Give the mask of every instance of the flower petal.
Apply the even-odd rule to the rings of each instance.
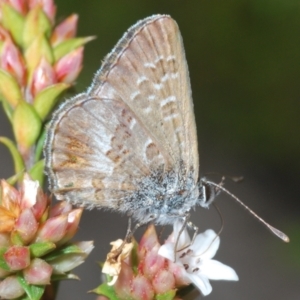
[[[36,199],[39,187],[39,182],[31,179],[29,175],[25,173],[24,177],[22,189],[23,193],[22,192],[21,207],[23,209],[29,207],[31,207],[36,204]]]
[[[194,251],[195,255],[201,256],[201,260],[209,259],[215,256],[220,244],[220,239],[217,235],[213,230],[209,229],[210,230],[206,230],[204,233],[197,235],[197,236],[194,242],[191,246],[190,248]]]
[[[174,244],[168,243],[163,245],[159,248],[158,253],[160,256],[164,257],[173,262],[175,261],[174,252]]]
[[[218,261],[214,260],[204,260],[200,267],[200,272],[205,274],[209,279],[214,280],[230,280],[237,281],[239,280],[238,276],[234,270],[230,267]]]
[[[179,234],[182,228],[183,224],[181,221],[176,221],[173,226],[173,231],[171,235],[168,238],[165,244],[161,246],[158,252],[158,254],[168,259],[173,262],[175,261],[174,253],[175,254],[174,248],[178,239],[177,249],[175,250],[179,250],[185,248],[190,245],[190,238],[187,230],[185,229],[181,232],[180,237]],[[176,256],[180,257],[181,253],[180,251],[176,253]]]
[[[208,295],[210,294],[212,290],[212,286],[211,286],[207,277],[199,275],[199,274],[194,273],[192,274],[188,274],[188,276],[191,281],[201,292],[204,296]]]
[[[179,250],[187,246],[191,243],[190,237],[186,228],[180,233],[181,229],[182,230],[183,223],[181,221],[177,221],[174,223],[173,230],[173,242],[176,243],[179,236],[178,245],[176,250]],[[179,235],[180,234],[180,237]]]

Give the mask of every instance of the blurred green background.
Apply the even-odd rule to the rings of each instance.
[[[245,181],[241,184],[228,183],[226,187],[273,225],[285,231],[292,239],[288,246],[279,241],[225,195],[218,202],[225,220],[225,228],[221,238],[222,243],[216,258],[234,268],[241,278],[238,283],[219,282],[213,283],[213,293],[205,299],[276,299],[300,299],[300,237],[300,154],[300,0],[197,0],[149,1],[57,0],[58,21],[75,12],[80,15],[78,36],[96,35],[97,39],[86,46],[83,72],[77,80],[76,93],[86,89],[104,57],[128,28],[138,20],[156,13],[170,14],[178,23],[183,37],[190,73],[198,132],[201,167],[201,173],[216,171],[222,174],[244,175]],[[100,272],[95,262],[104,259],[111,240],[123,237],[127,219],[117,214],[94,211],[85,213],[77,239],[96,239],[96,248],[88,263],[78,269],[81,283],[68,282],[62,285],[58,299],[95,299],[94,295],[85,295],[86,291],[95,287],[100,281]],[[215,211],[205,211],[198,209],[192,221],[203,230],[212,226],[218,232],[220,222]],[[9,177],[12,173],[9,156],[5,149],[1,147],[2,166],[0,170],[1,177]],[[1,113],[0,135],[9,134],[9,124]]]

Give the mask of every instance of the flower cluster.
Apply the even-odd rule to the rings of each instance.
[[[214,231],[208,230],[204,233],[198,235],[192,245],[187,230],[183,231],[179,238],[177,246],[179,252],[174,249],[179,232],[182,225],[179,221],[174,224],[174,230],[164,245],[160,245],[153,224],[149,227],[143,236],[139,245],[135,244],[130,254],[131,247],[126,243],[119,248],[122,243],[120,240],[113,242],[113,249],[109,254],[102,271],[107,274],[110,281],[101,285],[93,291],[96,293],[103,295],[111,299],[175,299],[178,295],[178,291],[192,283],[200,290],[203,295],[207,295],[213,290],[208,280],[238,280],[238,276],[233,269],[217,261],[211,259],[215,254],[219,246],[220,240]]]
[[[14,299],[19,297],[26,293],[29,299],[39,299],[43,293],[46,285],[50,284],[50,280],[69,278],[75,278],[77,277],[69,272],[83,262],[93,248],[93,242],[87,242],[69,243],[70,239],[75,235],[82,213],[82,209],[72,209],[71,205],[65,202],[62,202],[50,208],[50,200],[42,191],[39,186],[38,181],[33,181],[25,174],[21,189],[18,191],[2,179],[1,184],[0,219],[0,298],[9,299]]]
[[[35,151],[33,162],[31,149],[42,135],[43,129],[43,122],[54,107],[61,93],[71,86],[81,70],[83,55],[83,45],[92,39],[92,37],[80,38],[76,37],[78,15],[73,14],[56,26],[54,25],[56,8],[52,0],[0,0],[0,95],[5,112],[11,122],[16,142],[16,146],[6,138],[1,137],[0,142],[4,143],[13,154],[17,174],[25,168],[29,171],[40,158],[42,141]],[[42,166],[38,170],[42,174]]]

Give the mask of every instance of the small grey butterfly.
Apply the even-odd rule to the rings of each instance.
[[[50,189],[59,200],[63,199],[80,206],[104,208],[128,214],[137,221],[139,225],[152,221],[156,224],[173,224],[176,219],[182,219],[185,225],[193,226],[188,221],[191,208],[197,206],[208,207],[220,190],[227,192],[223,187],[203,178],[199,178],[199,160],[196,129],[189,75],[182,39],[177,23],[168,15],[154,15],[138,22],[127,31],[114,48],[106,57],[91,86],[87,91],[65,102],[54,114],[49,126],[45,145],[46,171],[50,181]],[[276,229],[268,227],[276,234],[285,239],[284,235]]]

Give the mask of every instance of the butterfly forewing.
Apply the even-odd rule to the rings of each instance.
[[[86,94],[82,94],[66,102],[55,114],[49,126],[45,150],[47,172],[50,178],[51,188],[59,199],[66,199],[77,204],[112,208],[118,209],[124,200],[137,190],[137,182],[150,176],[159,170],[165,172],[171,171],[184,181],[192,177],[196,184],[198,177],[198,157],[196,131],[188,72],[182,41],[177,24],[168,16],[154,16],[143,20],[131,27],[108,56],[97,74],[91,87]]]
[[[168,16],[154,16],[141,21],[131,28],[127,32],[107,58],[105,63],[96,76],[90,93],[101,98],[112,98],[119,97],[130,106],[133,111],[147,129],[152,132],[158,144],[163,148],[164,154],[171,156],[172,166],[166,166],[183,174],[193,168],[195,181],[197,180],[199,163],[198,158],[196,131],[188,72],[182,40],[178,27],[175,21]]]

